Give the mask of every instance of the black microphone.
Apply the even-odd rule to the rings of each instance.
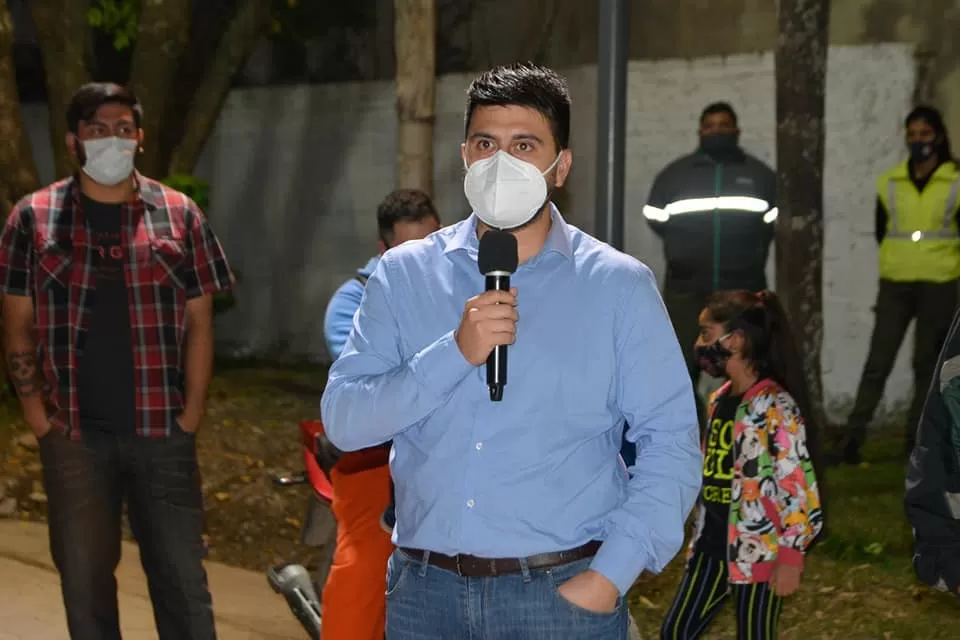
[[[516,271],[519,262],[517,240],[513,234],[507,231],[489,230],[480,237],[478,256],[478,266],[486,281],[486,290],[510,291],[510,275]],[[488,357],[486,364],[487,372],[487,381],[491,401],[501,401],[507,378],[507,345],[501,345],[495,347]]]

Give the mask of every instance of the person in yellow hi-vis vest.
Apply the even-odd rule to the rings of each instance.
[[[931,107],[921,106],[914,109],[905,120],[909,158],[880,176],[877,182],[876,236],[880,247],[879,271],[880,279],[872,338],[853,409],[849,416],[841,456],[843,463],[858,464],[861,460],[860,449],[907,329],[912,320],[916,319],[913,365],[915,388],[905,427],[906,434],[905,451],[908,456],[913,448],[915,433],[940,350],[948,332],[957,303],[960,278],[960,229],[958,225],[958,206],[960,202],[960,169],[951,154],[949,138],[940,113]]]

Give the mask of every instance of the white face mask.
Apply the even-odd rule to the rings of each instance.
[[[100,184],[110,186],[118,184],[131,175],[134,168],[134,156],[138,146],[138,140],[123,139],[116,137],[104,138],[84,141],[83,145],[86,158],[82,169],[91,179]]]
[[[542,172],[534,165],[519,159],[501,150],[489,157],[475,162],[468,167],[464,182],[464,194],[479,219],[484,223],[496,229],[510,229],[519,227],[528,222],[539,212],[546,202],[548,191],[544,176],[555,167],[560,158],[559,154],[547,170]]]

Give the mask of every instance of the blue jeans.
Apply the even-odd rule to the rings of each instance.
[[[486,578],[465,578],[413,558],[397,549],[388,562],[386,640],[627,640],[628,612],[625,598],[620,597],[613,613],[597,613],[583,609],[569,602],[557,592],[561,584],[589,567],[589,558],[558,567]]]

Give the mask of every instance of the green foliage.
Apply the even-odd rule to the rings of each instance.
[[[339,0],[274,0],[273,12],[274,18],[272,30],[274,36],[301,43],[322,36],[332,27],[357,27],[370,24],[375,18],[376,3],[371,0],[354,0],[350,2]],[[120,53],[132,46],[136,38],[139,18],[140,0],[92,0],[92,5],[86,14],[90,25],[112,37],[114,49]]]
[[[90,7],[87,13],[88,22],[93,27],[113,37],[113,46],[119,52],[124,50],[131,46],[136,37],[138,24],[139,6],[139,0],[96,0],[95,5]]]
[[[371,0],[273,0],[274,4],[273,10],[274,20],[272,30],[275,38],[281,38],[303,43],[326,35],[331,28],[344,28],[361,27],[371,24],[376,19],[376,2]]]
[[[206,211],[209,206],[209,183],[205,180],[189,174],[173,174],[162,180],[163,183],[172,188],[185,194],[189,197],[199,206],[201,210]]]

